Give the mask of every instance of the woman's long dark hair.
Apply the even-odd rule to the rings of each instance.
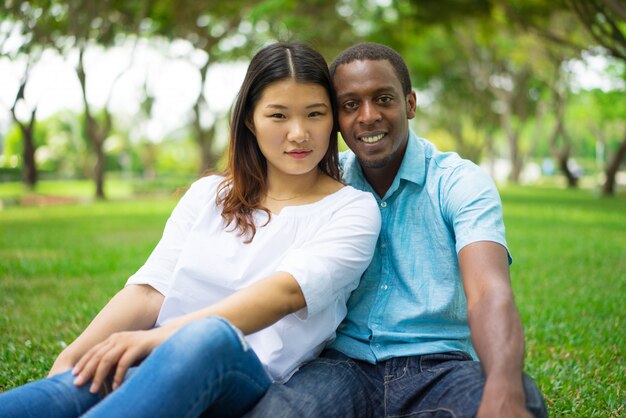
[[[303,44],[275,43],[260,50],[252,59],[234,105],[230,123],[230,136],[228,152],[228,161],[225,178],[218,187],[216,204],[222,207],[222,216],[228,225],[234,224],[234,230],[239,229],[241,236],[249,237],[245,243],[251,242],[256,232],[253,216],[255,210],[264,210],[271,217],[269,210],[261,205],[261,201],[267,190],[267,162],[260,150],[255,136],[246,122],[252,122],[254,109],[264,90],[271,84],[281,80],[292,79],[298,82],[314,83],[324,87],[329,97],[332,109],[333,123],[328,150],[318,165],[320,170],[332,178],[339,181],[337,134],[338,129],[336,99],[326,61],[318,52]]]

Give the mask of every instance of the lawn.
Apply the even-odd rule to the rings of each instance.
[[[593,196],[590,192],[532,188],[506,188],[503,193],[507,237],[514,260],[512,267],[513,286],[526,331],[526,371],[536,380],[544,394],[551,416],[626,416],[626,336],[624,300],[626,296],[626,198],[604,199]],[[172,197],[45,207],[8,207],[0,211],[0,391],[44,376],[56,354],[80,332],[99,309],[143,262],[159,238],[163,225],[176,200]]]

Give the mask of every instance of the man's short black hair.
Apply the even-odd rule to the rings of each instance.
[[[403,59],[399,53],[393,49],[387,46],[381,44],[364,42],[357,44],[343,51],[335,58],[330,67],[330,76],[334,78],[337,68],[341,65],[350,63],[356,61],[373,60],[371,61],[387,60],[392,66],[402,86],[403,92],[406,96],[412,91],[411,83],[408,69]]]

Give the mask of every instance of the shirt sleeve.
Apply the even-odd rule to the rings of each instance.
[[[505,228],[503,220],[501,199],[495,184],[489,175],[472,162],[467,161],[452,170],[448,178],[444,180],[441,186],[443,215],[453,229],[456,241],[456,254],[465,246],[472,243],[482,241],[489,241],[499,243],[507,249],[510,264],[512,261],[505,238]]]
[[[216,188],[219,178],[215,177],[205,177],[194,182],[179,201],[166,223],[163,234],[159,242],[143,266],[133,275],[128,280],[126,285],[139,284],[148,284],[164,295],[166,295],[180,254],[190,231],[210,196],[214,196],[211,185]]]
[[[347,202],[343,201],[331,218],[315,235],[300,247],[289,250],[276,270],[290,273],[299,283],[307,305],[305,309],[296,314],[302,319],[315,315],[327,307],[340,296],[347,296],[358,284],[362,274],[372,259],[381,224],[380,213],[375,200],[371,194],[354,190],[356,196]]]

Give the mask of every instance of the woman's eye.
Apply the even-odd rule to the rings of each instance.
[[[276,113],[271,115],[270,114],[270,118],[279,119],[283,119],[287,117],[284,114]]]
[[[322,116],[325,114],[323,113],[318,111],[314,111],[309,114],[309,117],[317,117]]]

